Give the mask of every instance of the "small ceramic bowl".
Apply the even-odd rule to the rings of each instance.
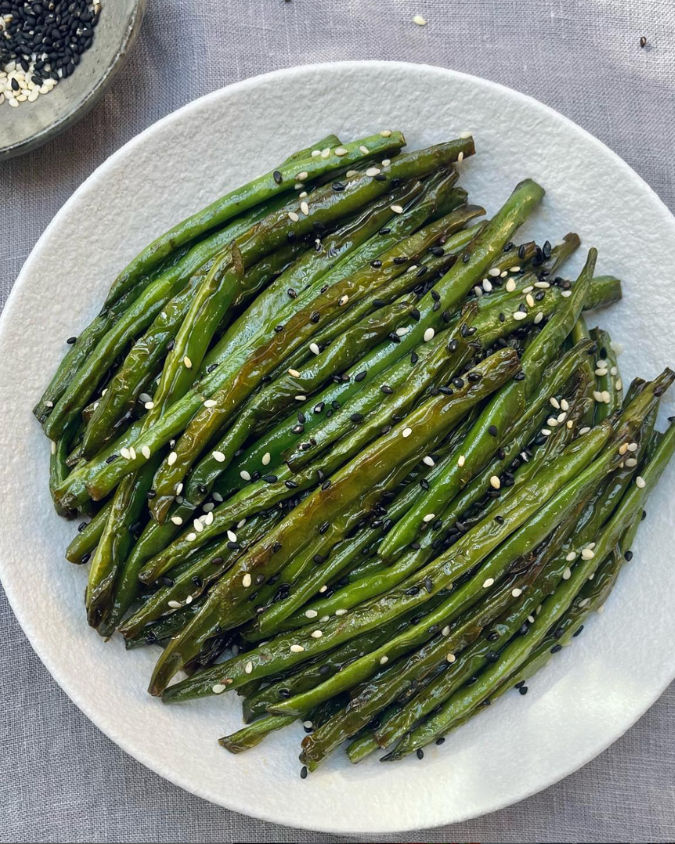
[[[82,57],[82,61],[73,75],[62,81],[48,95],[40,96],[34,103],[24,103],[18,108],[9,108],[6,103],[0,107],[0,160],[24,153],[41,145],[78,121],[101,97],[124,62],[138,34],[147,0],[108,0],[103,2],[100,20],[92,46]]]

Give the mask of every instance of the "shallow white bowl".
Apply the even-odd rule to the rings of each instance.
[[[456,822],[495,810],[545,788],[594,758],[637,720],[675,676],[675,617],[670,608],[675,582],[671,548],[675,471],[668,469],[649,505],[649,518],[640,533],[635,562],[627,566],[603,616],[591,619],[584,634],[533,680],[528,697],[511,694],[424,757],[384,766],[373,760],[352,768],[341,753],[305,781],[300,781],[297,757],[302,728],[284,730],[248,753],[234,758],[218,746],[215,739],[240,725],[240,704],[234,695],[169,708],[144,693],[156,651],[125,652],[119,640],[106,644],[87,628],[81,601],[86,572],[66,563],[62,553],[75,528],[54,516],[47,489],[48,445],[30,411],[65,350],[64,341],[93,317],[114,275],[152,238],[233,186],[271,168],[293,150],[333,130],[346,140],[387,127],[404,129],[411,147],[437,142],[471,129],[480,152],[462,166],[461,181],[473,199],[494,212],[519,180],[530,175],[548,188],[546,202],[524,234],[558,238],[571,229],[579,232],[585,245],[600,248],[600,269],[625,279],[625,300],[602,316],[602,321],[627,348],[620,360],[626,381],[637,373],[651,377],[673,357],[669,342],[674,308],[664,267],[675,266],[675,220],[648,186],[606,147],[560,115],[529,98],[484,80],[432,67],[392,63],[348,63],[297,68],[252,79],[207,96],[157,123],[114,155],[74,194],[43,235],[17,281],[0,323],[0,393],[3,398],[3,424],[0,430],[0,482],[3,492],[0,575],[15,612],[39,656],[73,701],[115,742],[154,771],[195,794],[239,812],[298,827],[341,833],[386,833]]]

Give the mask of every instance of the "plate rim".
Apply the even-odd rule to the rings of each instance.
[[[519,803],[549,788],[583,767],[601,754],[631,728],[656,701],[675,678],[675,660],[670,671],[664,673],[665,680],[656,686],[646,705],[636,710],[612,736],[581,756],[580,760],[557,771],[540,786],[533,786],[517,796],[507,796],[493,801],[489,810],[477,812],[469,809],[445,821],[436,818],[413,828],[384,822],[378,818],[377,825],[359,829],[336,824],[334,820],[322,825],[303,823],[302,816],[292,819],[282,820],[266,812],[264,807],[254,811],[250,805],[243,806],[235,799],[230,803],[200,787],[196,787],[180,774],[165,770],[142,750],[132,749],[125,735],[89,702],[86,696],[69,690],[69,675],[50,659],[43,650],[40,633],[35,630],[28,610],[22,606],[12,587],[8,588],[3,573],[9,569],[0,550],[0,577],[11,608],[34,651],[57,684],[94,725],[127,754],[161,777],[191,794],[230,811],[289,827],[332,834],[365,835],[401,833],[416,830],[424,830],[469,821]],[[555,109],[528,95],[500,83],[460,71],[420,62],[372,60],[351,60],[340,62],[321,62],[284,68],[247,78],[207,93],[166,115],[129,140],[102,163],[82,182],[50,221],[23,264],[0,315],[0,346],[7,326],[11,322],[19,290],[30,273],[32,264],[51,235],[52,230],[77,202],[82,191],[150,135],[199,108],[208,100],[214,100],[228,92],[237,94],[258,86],[272,83],[280,77],[309,73],[321,69],[375,67],[404,70],[412,68],[446,76],[451,80],[475,84],[512,97],[543,112],[550,118],[561,122],[568,130],[579,133],[612,159],[632,181],[636,180],[642,189],[646,189],[675,230],[675,216],[651,186],[617,153],[585,129]]]

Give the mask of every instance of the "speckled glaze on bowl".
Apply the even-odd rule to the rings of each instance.
[[[36,148],[54,137],[81,119],[103,95],[126,59],[140,29],[147,0],[108,0],[102,4],[102,10],[93,45],[82,57],[82,61],[73,75],[59,83],[49,95],[41,96],[33,103],[24,103],[18,108],[10,108],[5,104],[0,109],[0,161],[22,154]]]

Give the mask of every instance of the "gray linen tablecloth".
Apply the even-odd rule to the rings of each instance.
[[[76,127],[38,151],[0,166],[0,300],[3,304],[26,257],[55,212],[90,173],[125,142],[153,122],[196,97],[249,76],[297,64],[352,59],[406,60],[440,65],[487,77],[532,95],[576,121],[620,154],[675,211],[675,7],[672,0],[289,0],[150,0],[144,29],[129,62],[102,103]],[[243,817],[204,802],[167,783],[121,751],[96,729],[59,689],[31,649],[3,596],[0,600],[2,699],[0,722],[0,840],[4,842],[328,842],[348,839],[291,830]],[[462,825],[388,839],[401,841],[562,842],[672,841],[675,837],[675,685],[671,687],[637,725],[605,753],[568,779],[519,805]],[[424,30],[412,23],[416,13],[429,20]],[[638,44],[642,34],[649,40],[645,49]]]

